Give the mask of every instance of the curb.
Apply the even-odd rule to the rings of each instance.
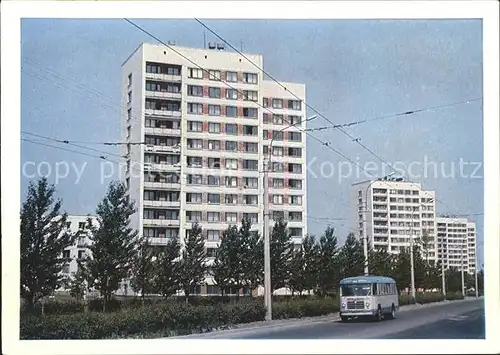
[[[306,325],[340,320],[339,313],[333,313],[331,314],[317,317],[297,318],[286,319],[280,320],[264,321],[242,324],[238,324],[233,326],[228,329],[220,330],[216,330],[209,332],[169,337],[162,339],[183,339],[191,337],[194,338],[208,338],[212,336],[221,336],[225,334],[231,334],[255,330],[270,329],[278,327],[285,328],[290,328],[299,325]],[[399,312],[402,312],[420,308],[428,308],[461,302],[466,302],[483,299],[483,297],[476,298],[474,297],[466,297],[465,299],[457,300],[447,300],[423,304],[413,304],[400,306]]]

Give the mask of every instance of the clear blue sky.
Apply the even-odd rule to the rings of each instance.
[[[207,24],[227,40],[246,52],[263,54],[264,69],[280,80],[307,84],[307,102],[336,123],[344,123],[454,103],[482,96],[482,25],[480,20],[428,20],[410,21],[320,20],[308,21],[284,20],[251,21],[206,20]],[[22,130],[56,138],[78,141],[120,141],[120,65],[141,42],[155,41],[123,20],[46,20],[22,20]],[[461,213],[483,212],[483,168],[476,172],[473,165],[465,165],[460,174],[460,161],[479,162],[483,161],[482,101],[473,102],[400,117],[373,121],[351,127],[346,130],[387,162],[408,165],[412,162],[421,162],[412,169],[413,181],[421,182],[426,189],[436,190],[438,212]],[[72,167],[68,176],[57,183],[58,195],[64,199],[64,208],[69,213],[92,214],[110,179],[100,183],[100,161],[93,158],[22,142],[22,162],[48,162],[53,170],[49,179],[52,183],[57,162],[65,161],[79,168],[86,164],[81,180],[76,184],[77,175]],[[308,212],[311,217],[348,218],[349,187],[354,182],[372,177],[363,172],[339,180],[339,168],[348,169],[345,161],[309,138],[307,154],[317,178],[310,175],[308,182]],[[193,20],[136,20],[140,25],[164,41],[173,40],[184,46],[203,47],[203,28]],[[380,177],[384,174],[381,162],[336,129],[312,133],[367,169]],[[310,234],[320,234],[328,223],[310,219],[308,225]],[[471,216],[477,223],[480,244],[483,238],[483,216]],[[438,163],[437,175],[431,167],[426,177],[422,167],[425,161]],[[339,238],[344,239],[350,230],[334,222]],[[310,123],[309,128],[326,126],[325,120],[318,118]],[[92,145],[96,149],[118,154],[118,148]],[[331,166],[335,167],[333,177],[320,177],[322,163],[324,173],[332,175]],[[30,178],[22,177],[23,197]],[[22,136],[50,144],[56,143],[33,137]],[[207,41],[214,41],[214,37],[207,33]],[[90,154],[103,155],[97,152],[85,151]],[[390,173],[390,168],[385,167],[385,174]],[[482,264],[482,245],[479,255]],[[82,148],[68,147],[83,152]],[[26,172],[33,173],[32,165]]]

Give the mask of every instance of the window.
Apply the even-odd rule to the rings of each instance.
[[[84,230],[85,228],[86,222],[79,222],[78,225],[78,229],[80,230]]]
[[[187,166],[190,167],[202,167],[202,157],[198,157],[188,156],[187,159]]]
[[[71,225],[71,222],[66,222],[66,228],[69,229],[70,229]]]
[[[257,118],[258,116],[258,110],[255,108],[243,108],[243,116],[246,118]]]
[[[257,91],[245,90],[243,92],[244,100],[247,101],[254,101],[254,102],[258,101],[258,95]]]
[[[283,107],[283,100],[279,99],[273,99],[272,102],[272,107],[278,109],[282,109]]]
[[[187,139],[187,143],[188,149],[202,149],[203,147],[203,141],[200,139]]]
[[[257,136],[258,134],[258,128],[259,127],[255,126],[244,125],[243,128],[243,135],[253,136]]]
[[[207,221],[210,222],[219,222],[220,220],[220,213],[218,212],[208,212],[207,215]]]
[[[130,90],[127,95],[127,103],[130,104],[132,100],[132,93]]]
[[[302,155],[302,148],[288,148],[288,156],[295,157],[301,157]]]
[[[295,100],[288,100],[288,109],[299,110],[301,110],[301,101]]]
[[[218,70],[209,70],[209,80],[221,81],[221,72]]]
[[[258,213],[245,213],[244,212],[243,217],[251,222],[251,224],[257,224],[258,222]]]
[[[268,124],[269,122],[269,114],[267,113],[263,113],[263,123]]]
[[[63,258],[65,259],[69,259],[70,257],[70,250],[64,250],[63,253]]]
[[[209,97],[212,98],[220,98],[221,96],[221,90],[220,88],[210,87],[209,90]]]
[[[244,73],[243,76],[243,80],[245,83],[256,84],[257,84],[257,74],[253,73]]]
[[[284,172],[284,164],[281,162],[272,162],[272,172]]]
[[[290,228],[289,233],[290,231],[290,236],[296,238],[302,237],[302,228]]]
[[[225,215],[225,221],[228,222],[238,222],[237,212],[226,212]]]
[[[132,110],[130,107],[127,111],[127,120],[130,121],[132,117]]]
[[[272,218],[274,221],[283,220],[284,220],[284,211],[273,211],[272,214]]]
[[[220,169],[220,158],[208,158],[208,168],[211,169]]]
[[[254,171],[258,170],[258,160],[243,160],[243,169],[248,170],[250,170]]]
[[[290,204],[293,205],[302,205],[302,196],[290,196]]]
[[[302,212],[289,212],[289,220],[292,221],[302,221]]]
[[[127,138],[130,138],[131,134],[131,126],[128,126],[127,129]]]
[[[186,202],[189,203],[202,203],[202,194],[200,193],[186,193]]]
[[[275,178],[272,180],[272,184],[273,188],[283,188],[284,186],[284,179],[279,178]]]
[[[225,150],[228,151],[237,151],[238,149],[238,142],[234,141],[226,141],[225,144]]]
[[[237,187],[238,183],[237,177],[233,177],[227,176],[225,178],[225,186],[228,187]]]
[[[229,170],[237,170],[238,168],[238,160],[236,159],[225,159],[225,168]]]
[[[129,74],[128,77],[128,86],[131,86],[132,84],[132,74]]]
[[[237,107],[231,106],[226,106],[226,116],[229,117],[236,117],[238,116]]]
[[[293,141],[300,142],[301,140],[301,132],[288,132],[288,139],[289,141]]]
[[[221,109],[219,105],[208,105],[208,109],[210,117],[211,116],[220,116],[221,114]]]
[[[251,205],[257,205],[258,203],[258,195],[244,195],[244,204]]]
[[[203,88],[202,86],[198,86],[188,85],[188,96],[192,96],[201,97],[203,96]]]
[[[203,129],[203,122],[195,121],[188,121],[188,131],[191,132],[201,132]]]
[[[207,230],[207,240],[210,241],[219,241],[220,237],[220,231],[216,230]],[[207,292],[208,294],[208,291]]]
[[[236,72],[232,72],[228,71],[227,73],[226,71],[226,81],[229,82],[236,82],[238,81],[238,77]]]
[[[263,98],[263,107],[267,108],[269,106],[269,102],[268,98]]]
[[[273,156],[283,156],[283,147],[271,147],[273,148],[272,153]]]
[[[189,68],[188,71],[188,77],[194,79],[203,79],[203,70],[201,69],[193,68]]]
[[[283,195],[273,195],[273,204],[283,204]]]
[[[282,131],[273,131],[273,140],[278,141],[283,141],[284,137],[284,132]]]
[[[217,123],[209,122],[208,127],[209,132],[212,133],[220,133],[221,131],[221,127],[220,123]]]
[[[289,179],[289,183],[288,181],[289,187],[291,189],[302,189],[302,181],[297,179]]]
[[[235,89],[227,89],[226,92],[226,99],[235,100],[239,99],[238,98],[238,91]]]
[[[202,176],[200,175],[194,175],[190,174],[188,175],[187,176],[187,184],[192,185],[201,185],[202,183]]]
[[[282,125],[283,123],[283,115],[275,115],[274,113],[273,118],[273,124],[276,125]]]
[[[198,103],[188,103],[188,113],[193,114],[202,114],[203,112],[203,105]]]
[[[244,180],[244,185],[248,188],[258,188],[258,178],[249,177],[245,177]]]
[[[263,130],[262,133],[262,139],[264,140],[268,140],[268,130]]]
[[[220,176],[215,176],[209,175],[207,178],[207,184],[210,186],[219,186],[220,184]],[[220,203],[220,197],[218,194],[219,198],[218,203]],[[209,202],[210,204],[210,201]]]
[[[85,258],[85,251],[83,250],[79,250],[78,253],[78,259],[82,259]]]
[[[292,173],[296,173],[298,174],[302,173],[302,165],[300,164],[295,164],[289,163],[288,166],[288,172]]]
[[[238,203],[238,196],[235,194],[225,194],[225,204],[233,205]]]
[[[237,124],[226,124],[225,127],[225,133],[231,135],[238,135],[238,128]]]
[[[302,120],[301,116],[289,115],[291,116],[288,116],[290,124],[294,125],[298,125],[302,124]]]
[[[258,153],[258,143],[253,143],[245,142],[244,145],[244,151],[250,153]]]
[[[188,222],[198,222],[202,220],[202,212],[200,211],[186,211],[186,218]]]
[[[212,151],[220,151],[220,141],[214,140],[209,140],[208,143],[208,149]]]

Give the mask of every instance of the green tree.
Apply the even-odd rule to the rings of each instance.
[[[237,227],[233,225],[230,225],[227,230],[223,232],[223,237],[218,249],[217,248],[215,259],[212,268],[212,272],[215,282],[219,288],[222,296],[227,288],[232,286],[235,284],[241,269],[241,250],[241,246],[239,232]]]
[[[156,259],[153,264],[154,268],[154,276],[153,281],[155,292],[160,294],[165,298],[166,298],[176,293],[180,288],[180,266],[179,262],[180,254],[180,244],[178,238],[170,238],[165,247],[159,247],[156,252]]]
[[[262,285],[264,272],[264,245],[263,240],[257,231],[251,231],[251,221],[248,219],[243,219],[239,232],[241,236],[243,244],[243,254],[242,259],[244,264],[243,269],[244,275],[244,279],[246,282],[246,286],[250,289],[254,289],[260,285]]]
[[[386,248],[374,249],[370,246],[368,250],[369,271],[371,275],[386,276],[393,277],[394,261],[395,257],[389,253]]]
[[[318,261],[317,290],[317,294],[324,295],[337,289],[340,279],[338,263],[338,244],[334,229],[328,226],[324,233],[320,238],[319,242]]]
[[[410,258],[409,248],[402,248],[399,252],[397,256],[395,257],[393,273],[393,278],[395,279],[398,289],[401,290],[408,288],[410,288],[411,284]]]
[[[134,202],[129,201],[125,184],[116,181],[111,183],[105,196],[98,205],[96,211],[98,224],[94,225],[89,217],[88,222],[88,227],[91,232],[89,238],[91,242],[88,248],[91,253],[81,264],[82,269],[89,283],[89,287],[98,290],[103,297],[103,311],[106,312],[106,306],[112,295],[120,286],[123,280],[128,278],[133,264],[137,243],[137,232],[129,227],[131,215],[135,212]]]
[[[291,256],[291,251],[293,246],[287,225],[287,223],[280,219],[281,220],[276,221],[272,229],[270,245],[271,263],[271,291],[277,290],[286,286],[288,281],[289,273],[288,267]]]
[[[317,276],[319,272],[318,262],[319,258],[319,247],[314,236],[307,235],[304,239],[302,243],[302,249],[304,261],[304,267],[303,271],[304,275],[304,290],[307,290],[309,293],[316,288],[317,284]]]
[[[154,284],[154,276],[155,262],[157,257],[153,247],[151,245],[148,238],[143,236],[138,241],[136,252],[134,256],[131,272],[132,272],[131,286],[135,293],[141,293],[141,298],[144,302],[145,295],[153,293],[155,289]]]
[[[302,246],[299,248],[292,247],[291,256],[289,262],[288,270],[289,270],[288,286],[292,292],[292,296],[296,292],[301,294],[305,287],[306,282],[305,267],[306,266],[304,249]]]
[[[70,295],[79,301],[83,299],[86,292],[87,292],[86,281],[84,273],[79,269],[78,269],[74,276],[70,279],[69,283]]]
[[[31,309],[37,300],[52,293],[61,286],[65,278],[61,273],[63,267],[69,260],[63,258],[63,250],[74,243],[76,236],[69,233],[66,229],[67,214],[60,214],[62,200],[54,200],[55,187],[48,184],[47,179],[43,178],[35,184],[30,182],[26,199],[22,206],[20,214],[20,255],[20,277],[20,295],[25,299],[28,309]]]
[[[205,278],[206,265],[205,264],[205,240],[203,236],[201,226],[196,222],[188,232],[184,247],[181,252],[181,257],[179,265],[180,268],[179,273],[180,279],[179,279],[181,287],[184,292],[186,298],[186,302],[188,302],[190,294],[193,294],[195,288],[201,285]]]
[[[422,254],[418,245],[414,245],[414,250],[413,254],[414,258],[414,272],[415,288],[418,289],[426,286],[426,278],[428,275],[428,265],[424,259],[423,260]]]
[[[423,257],[427,265],[428,263],[429,265],[429,252],[431,248],[434,243],[434,238],[427,233],[428,232],[424,232],[418,243],[421,246],[423,254]]]
[[[363,275],[364,271],[364,266],[365,260],[363,244],[355,237],[353,233],[349,233],[346,240],[344,244],[340,249],[339,253],[338,258],[340,269],[340,274],[341,278],[358,276]]]

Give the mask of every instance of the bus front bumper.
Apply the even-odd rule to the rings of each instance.
[[[366,310],[350,310],[340,311],[339,315],[342,317],[347,317],[366,316],[372,316],[376,315],[377,311],[378,310],[368,310],[364,309]]]

